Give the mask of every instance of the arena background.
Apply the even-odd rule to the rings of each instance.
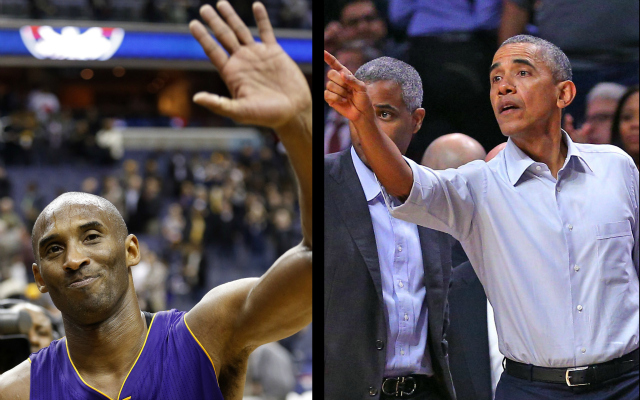
[[[262,275],[278,256],[301,240],[299,212],[293,176],[286,157],[274,134],[266,129],[238,125],[228,119],[215,115],[191,102],[192,95],[201,90],[228,95],[226,87],[187,28],[188,21],[198,17],[199,6],[215,1],[121,0],[0,0],[0,301],[6,306],[18,299],[40,304],[51,312],[59,335],[63,335],[60,317],[47,295],[40,295],[33,283],[30,238],[33,222],[43,208],[61,192],[80,191],[101,195],[115,204],[142,245],[142,262],[132,270],[141,308],[152,312],[173,308],[188,310],[212,287],[234,279]],[[293,399],[311,397],[311,325],[294,336],[253,353],[245,393],[247,399]],[[311,80],[311,0],[266,0],[266,6],[280,44]],[[255,27],[250,1],[231,3],[248,26]],[[0,334],[0,353],[4,349]]]

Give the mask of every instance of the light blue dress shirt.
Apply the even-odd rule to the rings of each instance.
[[[428,313],[426,299],[426,289],[424,285],[424,270],[422,253],[417,225],[391,217],[385,203],[378,183],[373,173],[361,160],[351,146],[351,155],[358,176],[366,197],[373,224],[382,281],[382,291],[385,315],[387,322],[386,362],[384,376],[388,377],[412,374],[433,375],[432,365],[427,345]]]
[[[424,0],[389,0],[389,17],[392,24],[399,28],[406,28],[408,36],[412,37],[419,36],[436,35],[451,32],[469,32],[477,30],[493,30],[499,28],[502,6],[502,0],[477,0],[472,3],[467,0],[448,0],[444,1]]]
[[[384,194],[393,216],[448,233],[460,241],[474,268],[495,311],[500,353],[513,360],[544,367],[574,367],[604,362],[621,356],[638,348],[639,326],[638,235],[638,171],[632,159],[616,146],[604,145],[574,144],[567,134],[562,132],[569,153],[556,181],[545,164],[533,161],[509,139],[506,148],[489,162],[475,161],[456,169],[434,171],[407,160],[413,171],[413,188],[405,203],[395,208],[397,200]]]

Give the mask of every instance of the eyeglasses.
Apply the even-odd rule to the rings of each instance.
[[[373,14],[369,14],[361,15],[358,17],[350,19],[346,19],[342,22],[344,26],[352,28],[357,26],[362,22],[371,23],[376,21],[380,18],[377,15],[372,13]]]

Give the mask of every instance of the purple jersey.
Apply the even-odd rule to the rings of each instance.
[[[143,349],[121,388],[118,398],[113,400],[170,400],[174,399],[223,400],[217,381],[213,364],[208,355],[185,323],[184,312],[172,310],[157,313],[152,320]],[[109,397],[88,385],[77,372],[69,356],[65,338],[53,342],[47,347],[30,356],[31,370],[30,400],[103,400]]]

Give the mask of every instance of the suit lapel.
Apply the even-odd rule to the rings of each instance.
[[[382,303],[382,289],[380,268],[374,232],[366,198],[351,158],[350,149],[346,149],[339,157],[339,160],[331,171],[330,176],[334,179],[336,184],[328,185],[331,189],[331,195],[335,200],[341,217],[349,233],[363,258],[368,269],[380,300]]]

